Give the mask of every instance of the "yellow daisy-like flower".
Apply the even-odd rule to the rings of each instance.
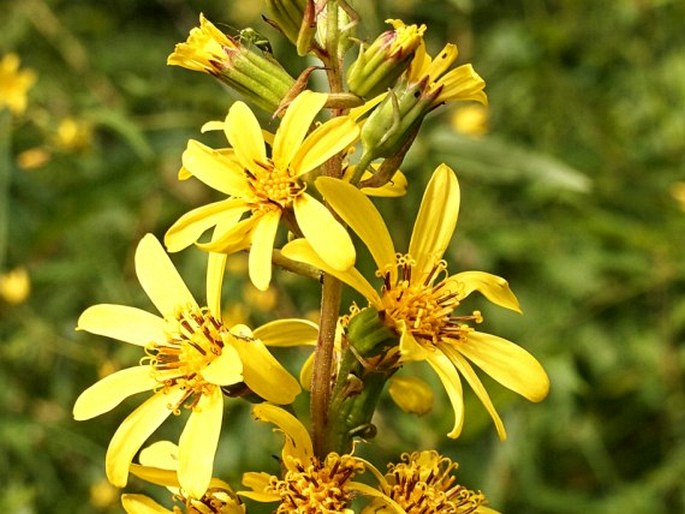
[[[296,221],[298,228],[319,256],[332,267],[338,270],[348,269],[355,263],[354,247],[347,232],[322,203],[306,192],[302,177],[351,145],[358,138],[359,128],[351,118],[343,116],[325,122],[307,135],[317,113],[324,107],[327,95],[304,90],[290,105],[273,139],[271,157],[267,156],[265,139],[256,117],[244,103],[236,102],[230,109],[222,127],[232,148],[215,150],[191,139],[184,154],[182,174],[189,173],[213,188],[228,195],[227,199],[194,209],[181,217],[167,232],[164,240],[169,251],[176,252],[195,242],[209,228],[216,227],[212,243],[197,245],[208,251],[231,253],[250,247],[249,262],[249,277],[257,288],[265,291],[271,280],[271,257],[279,221],[284,217],[290,222]]]
[[[450,67],[458,57],[458,50],[456,45],[448,43],[434,59],[426,52],[425,42],[422,40],[407,70],[407,76],[410,84],[425,81],[424,94],[431,97],[437,93],[431,103],[436,106],[446,102],[461,100],[474,100],[487,106],[487,97],[483,90],[485,86],[485,82],[473,68],[472,64],[465,64],[449,70]]]
[[[478,290],[490,301],[505,308],[520,312],[519,304],[503,278],[479,271],[468,271],[450,275],[442,257],[456,228],[460,199],[458,183],[453,171],[443,163],[435,171],[426,189],[415,223],[407,254],[396,253],[390,234],[378,211],[364,195],[348,183],[326,177],[317,179],[317,186],[332,207],[366,244],[378,268],[377,274],[383,282],[379,293],[356,269],[340,272],[329,267],[311,250],[306,241],[293,241],[284,247],[283,254],[292,259],[308,263],[336,276],[360,292],[381,315],[383,322],[399,336],[399,364],[425,360],[437,374],[446,390],[455,413],[455,424],[447,436],[455,438],[461,434],[464,416],[463,396],[460,375],[464,377],[491,415],[501,439],[506,437],[504,426],[471,362],[506,387],[532,401],[541,401],[548,394],[549,380],[543,368],[535,358],[516,344],[496,336],[476,331],[468,323],[483,321],[480,312],[462,315],[455,313],[463,299]]]
[[[365,471],[365,461],[351,455],[341,455],[331,452],[322,460],[314,455],[311,439],[306,429],[299,420],[286,411],[278,407],[266,403],[253,406],[253,416],[259,420],[273,423],[284,435],[285,439],[282,454],[283,478],[260,472],[248,472],[243,475],[243,484],[253,490],[239,491],[239,495],[261,502],[279,502],[275,514],[353,514],[353,510],[349,508],[349,504],[357,494],[369,495],[384,500],[384,495],[377,490],[365,484],[353,481],[354,476]],[[386,500],[387,505],[396,506],[391,500]],[[394,512],[403,512],[395,507]]]
[[[242,514],[246,512],[245,507],[228,484],[218,478],[212,478],[206,492],[202,497],[196,498],[188,495],[180,486],[177,475],[179,456],[178,448],[174,443],[167,441],[158,441],[140,452],[140,464],[131,464],[131,473],[151,483],[166,487],[171,493],[175,502],[179,503],[183,506],[174,505],[173,510],[169,510],[147,496],[139,494],[125,494],[120,498],[125,511],[129,514],[179,514],[183,512],[190,514],[212,513],[219,514]]]
[[[400,463],[388,465],[388,471],[384,476],[377,470],[369,465],[369,470],[375,474],[379,481],[379,489],[388,497],[401,506],[405,514],[498,514],[485,505],[486,501],[482,493],[470,490],[456,483],[456,478],[453,473],[458,468],[458,464],[450,459],[439,454],[434,450],[402,454]],[[362,511],[362,514],[385,514],[394,512],[384,503],[377,500]]]
[[[225,255],[210,254],[207,276],[207,307],[200,308],[157,239],[149,233],[140,241],[135,254],[136,273],[143,288],[162,316],[158,316],[134,307],[109,304],[91,306],[78,319],[78,329],[106,336],[144,348],[146,356],[142,358],[139,365],[121,370],[107,376],[84,391],[75,402],[73,413],[76,420],[89,419],[111,410],[130,395],[153,390],[153,395],[124,420],[113,436],[106,454],[106,471],[108,479],[118,487],[126,486],[130,462],[142,445],[170,414],[179,414],[183,406],[191,412],[179,441],[179,482],[192,497],[202,497],[210,483],[213,461],[223,417],[223,390],[231,396],[252,392],[274,403],[290,404],[301,390],[297,382],[266,349],[265,344],[285,345],[281,335],[292,336],[289,344],[310,343],[317,335],[316,325],[302,320],[283,320],[266,325],[253,333],[244,325],[228,327],[221,322],[220,285],[225,263]]]
[[[7,107],[13,114],[18,115],[22,114],[25,110],[27,105],[27,92],[34,84],[36,80],[36,74],[31,70],[27,70],[19,71],[20,61],[19,57],[13,53],[8,53],[0,61],[0,109]]]

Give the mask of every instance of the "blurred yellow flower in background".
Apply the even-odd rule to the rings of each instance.
[[[9,304],[17,305],[23,303],[30,294],[31,286],[30,278],[27,270],[23,267],[19,267],[0,275],[0,297]]]
[[[22,114],[25,110],[27,105],[27,94],[29,89],[33,86],[36,81],[36,75],[34,71],[29,69],[19,71],[20,59],[15,53],[8,53],[0,61],[0,109],[7,107],[13,114],[18,115]]]
[[[488,121],[488,109],[479,104],[470,104],[459,107],[455,110],[451,117],[451,126],[458,133],[470,136],[477,137],[483,136],[487,133],[489,128]]]

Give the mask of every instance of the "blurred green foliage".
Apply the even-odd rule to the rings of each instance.
[[[522,317],[479,305],[486,317],[484,329],[516,341],[536,355],[552,377],[552,394],[540,405],[529,404],[493,383],[494,399],[509,429],[509,440],[500,444],[483,408],[468,395],[466,433],[457,442],[445,439],[452,413],[441,391],[434,411],[418,422],[383,400],[377,444],[363,449],[379,463],[409,449],[435,447],[459,461],[463,484],[484,490],[495,508],[507,513],[679,513],[685,511],[685,345],[685,211],[671,194],[674,183],[685,180],[685,3],[677,0],[519,0],[508,2],[464,0],[389,0],[357,3],[366,27],[360,37],[373,38],[387,16],[427,25],[429,50],[437,51],[447,39],[459,44],[462,62],[471,62],[486,80],[490,102],[488,135],[477,138],[458,134],[453,127],[454,108],[428,119],[403,167],[411,182],[410,199],[398,210],[396,200],[378,201],[394,228],[398,248],[406,242],[422,189],[435,166],[444,160],[459,173],[463,204],[455,242],[448,252],[451,269],[483,269],[508,278],[526,313]],[[198,134],[202,122],[222,118],[234,97],[207,76],[165,66],[166,56],[196,23],[200,11],[229,33],[250,24],[267,35],[293,75],[305,66],[260,18],[261,2],[143,0],[5,0],[0,3],[0,55],[14,50],[39,76],[26,113],[12,124],[9,243],[2,272],[23,265],[30,271],[31,295],[20,306],[0,301],[0,509],[4,512],[119,513],[118,494],[104,486],[103,453],[115,428],[137,399],[96,420],[76,424],[71,418],[73,399],[102,373],[134,363],[139,353],[118,343],[73,331],[83,308],[100,301],[149,307],[132,271],[132,253],[141,235],[150,231],[160,236],[181,212],[215,197],[200,184],[175,180],[188,137],[219,145],[220,140]],[[279,440],[267,427],[255,427],[238,401],[228,407],[226,432],[217,461],[217,472],[238,487],[240,470],[273,468]],[[260,301],[247,302],[252,324],[317,308],[316,284],[304,284],[282,272],[277,307],[260,311]],[[203,255],[191,250],[173,258],[195,292],[202,293]],[[246,287],[238,258],[227,284],[227,306],[240,303]],[[78,144],[66,144],[59,128],[64,119],[73,119],[88,129]],[[48,161],[34,169],[22,169],[20,156],[29,149],[40,149]],[[159,436],[176,437],[181,424],[170,422]],[[288,351],[288,356],[300,363],[305,354]]]

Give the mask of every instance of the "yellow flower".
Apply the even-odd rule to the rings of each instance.
[[[182,406],[191,411],[179,442],[179,480],[184,490],[194,497],[202,497],[210,481],[213,461],[222,421],[224,392],[230,396],[253,393],[274,403],[283,404],[291,403],[300,391],[298,383],[264,347],[273,340],[276,345],[309,344],[318,331],[313,323],[297,320],[283,320],[266,325],[252,333],[244,324],[228,327],[221,322],[220,289],[225,262],[225,255],[209,254],[207,289],[208,307],[199,307],[159,242],[149,233],[139,242],[135,257],[136,273],[143,288],[162,316],[158,316],[137,308],[120,305],[101,304],[90,307],[78,319],[78,329],[109,337],[144,348],[146,356],[142,358],[139,365],[121,370],[107,376],[84,391],[74,405],[73,413],[76,420],[89,419],[109,411],[130,395],[153,390],[153,395],[125,419],[112,438],[106,454],[106,471],[108,479],[119,488],[126,485],[130,461],[143,443],[172,413],[179,414]],[[281,332],[293,336],[289,342],[283,342]]]
[[[481,105],[473,104],[469,104],[457,109],[452,116],[451,121],[451,125],[454,130],[459,133],[474,137],[480,137],[484,135],[488,132],[488,113],[487,108]]]
[[[291,103],[273,139],[271,157],[267,156],[265,140],[256,117],[244,103],[238,101],[230,108],[224,124],[220,124],[232,148],[215,150],[191,139],[184,154],[182,174],[189,173],[220,192],[227,194],[230,198],[197,208],[183,215],[167,232],[164,242],[170,252],[179,251],[196,241],[209,228],[216,227],[214,241],[197,246],[209,251],[231,253],[250,247],[249,262],[249,276],[254,285],[261,290],[266,290],[271,280],[271,257],[279,221],[283,218],[290,222],[296,222],[300,230],[320,257],[335,269],[344,270],[352,266],[355,258],[354,247],[347,232],[322,203],[307,193],[301,178],[346,148],[357,139],[359,128],[349,117],[338,117],[325,122],[308,135],[309,128],[326,101],[327,95],[306,90]],[[209,128],[215,128],[218,124],[210,123]]]
[[[453,473],[458,467],[457,463],[433,450],[408,453],[404,453],[401,457],[402,463],[388,464],[388,471],[384,476],[373,467],[369,466],[369,470],[375,474],[380,483],[379,489],[386,495],[402,507],[404,514],[495,514],[497,512],[485,506],[486,500],[482,493],[473,491],[455,483],[456,479]],[[385,504],[377,500],[362,511],[362,514],[383,514],[394,512]]]
[[[541,401],[548,394],[549,380],[543,368],[532,355],[508,340],[474,330],[467,323],[483,321],[480,312],[462,315],[454,314],[462,300],[476,290],[496,305],[520,312],[519,304],[503,278],[479,271],[467,271],[448,276],[446,264],[442,257],[456,228],[460,199],[458,183],[453,171],[443,163],[435,171],[426,189],[415,223],[407,254],[396,253],[391,237],[379,213],[365,195],[347,183],[326,177],[317,179],[317,186],[332,207],[366,244],[377,266],[377,275],[383,282],[379,293],[356,269],[340,272],[329,267],[311,250],[306,241],[295,240],[284,247],[283,254],[292,259],[308,263],[336,276],[366,297],[372,307],[379,312],[384,323],[400,337],[398,364],[416,361],[426,361],[438,375],[449,396],[455,415],[455,424],[447,436],[455,438],[461,433],[464,416],[463,396],[460,375],[466,379],[493,419],[500,438],[506,438],[504,426],[471,363],[476,365],[501,384],[532,401]]]
[[[5,55],[0,62],[0,109],[7,107],[13,114],[17,115],[21,114],[25,111],[27,103],[27,92],[32,87],[36,80],[36,74],[31,70],[19,71],[20,59],[16,54],[11,53]]]
[[[225,514],[245,514],[245,507],[227,483],[213,477],[205,494],[200,497],[193,497],[189,495],[181,488],[177,476],[179,453],[178,446],[168,441],[158,441],[140,452],[140,465],[132,464],[130,469],[131,473],[151,483],[166,487],[172,494],[175,502],[179,502],[183,505],[183,509],[176,505],[170,510],[162,506],[150,498],[140,494],[124,494],[121,498],[122,504],[127,514],[179,514],[183,512],[190,514],[208,513]]]
[[[17,305],[23,303],[30,294],[31,284],[29,275],[25,267],[19,267],[0,275],[0,297],[10,304]]]
[[[231,53],[239,51],[239,46],[230,38],[219,30],[200,13],[200,27],[196,27],[191,30],[186,42],[176,44],[174,51],[167,59],[167,64],[180,66],[190,70],[216,74],[219,69],[220,63],[224,62]]]
[[[263,472],[248,472],[243,475],[243,484],[253,491],[238,491],[239,495],[261,502],[279,502],[275,514],[352,514],[349,504],[358,493],[384,499],[382,493],[365,484],[353,481],[354,476],[365,471],[365,461],[351,455],[339,455],[334,452],[330,453],[322,460],[314,455],[311,439],[306,429],[297,418],[281,408],[265,403],[253,406],[253,416],[257,419],[275,424],[284,435],[284,445],[282,453],[283,478],[273,476]],[[395,504],[389,500],[390,506]]]

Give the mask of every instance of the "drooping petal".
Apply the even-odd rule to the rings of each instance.
[[[127,493],[122,495],[121,498],[122,506],[127,514],[170,514],[170,511],[150,498],[146,496],[138,494],[131,494]]]
[[[239,354],[231,345],[225,345],[222,349],[222,353],[218,356],[208,365],[201,372],[202,377],[210,383],[222,386],[235,384],[243,381],[243,365]]]
[[[262,403],[254,406],[252,410],[253,417],[258,420],[268,422],[273,424],[284,434],[285,440],[282,455],[285,463],[287,461],[286,457],[290,456],[298,460],[303,463],[309,462],[313,454],[313,449],[311,439],[307,430],[297,418],[283,409],[279,407],[266,403]]]
[[[469,333],[467,339],[459,342],[458,351],[498,382],[531,401],[536,402],[542,401],[548,395],[550,384],[549,379],[543,367],[530,353],[512,342],[494,335],[474,331]]]
[[[274,138],[272,157],[277,168],[286,169],[299,149],[316,116],[326,103],[328,95],[305,90],[296,97],[288,107]]]
[[[321,258],[325,262],[333,268],[340,271],[345,271],[354,265],[356,255],[354,246],[349,235],[343,226],[337,221],[326,207],[307,193],[303,193],[295,199],[293,206],[296,219],[303,234],[314,250]]]
[[[420,416],[424,415],[432,410],[434,399],[433,389],[424,381],[417,377],[411,376],[392,376],[389,381],[388,392],[393,400],[403,411],[415,414]]]
[[[359,127],[349,116],[341,116],[330,120],[320,126],[307,136],[290,163],[294,176],[300,176],[311,171],[354,143],[359,136]]]
[[[441,259],[451,239],[456,227],[460,202],[460,195],[459,186],[454,172],[445,164],[441,164],[436,168],[425,191],[414,226],[409,246],[409,254],[416,260],[415,270],[417,278],[425,276],[437,260]]]
[[[162,315],[166,317],[173,318],[178,307],[191,307],[198,308],[197,303],[160,243],[152,234],[146,234],[138,245],[135,256],[135,263],[136,273],[143,289]]]
[[[243,366],[243,375],[245,384],[255,393],[261,397],[275,404],[288,404],[292,403],[301,390],[297,381],[279,362],[268,350],[259,339],[249,339],[233,338],[232,345],[239,353]]]
[[[344,181],[328,177],[319,177],[315,183],[317,188],[329,204],[360,238],[368,248],[379,270],[395,262],[395,251],[392,239],[385,223],[377,209],[367,197],[359,189]]]
[[[99,304],[90,307],[82,313],[77,322],[77,330],[84,330],[90,333],[100,335],[143,347],[154,341],[166,341],[166,324],[163,318],[138,308],[120,305],[108,304]]]
[[[267,488],[269,487],[272,476],[264,472],[247,472],[243,474],[242,483],[243,485],[252,489],[252,491],[240,491],[236,494],[260,502],[273,502],[278,501],[281,499],[280,495],[276,493],[266,492]]]
[[[478,291],[484,295],[487,299],[499,306],[521,313],[521,309],[517,299],[511,290],[508,283],[504,278],[484,272],[476,271],[468,271],[458,273],[446,279],[445,284],[452,289],[459,293],[460,299],[465,298],[474,291]]]
[[[308,264],[334,276],[347,284],[359,292],[373,304],[379,306],[381,302],[379,295],[375,290],[356,268],[351,268],[346,271],[337,271],[324,262],[312,248],[306,239],[296,239],[285,245],[282,250],[282,255],[290,259]]]
[[[188,143],[186,149],[182,155],[182,163],[184,168],[194,176],[212,188],[230,196],[242,196],[249,191],[244,169],[233,155],[229,156],[192,139]]]
[[[459,375],[447,357],[442,352],[436,351],[429,354],[427,358],[428,363],[438,376],[444,387],[452,406],[455,417],[455,421],[452,430],[446,435],[451,438],[457,438],[461,433],[463,427],[464,417],[463,391]]]
[[[124,369],[110,374],[83,391],[76,401],[73,410],[74,419],[79,420],[90,419],[111,410],[131,395],[150,390],[159,385],[158,381],[152,376],[150,365],[144,365]]]
[[[265,324],[254,330],[253,334],[255,338],[259,339],[267,346],[285,347],[316,344],[318,336],[318,326],[316,323],[302,319],[280,319]]]
[[[249,209],[243,200],[230,198],[226,200],[211,203],[194,209],[181,216],[167,231],[164,237],[164,243],[170,253],[178,252],[195,243],[206,230],[222,222],[226,225],[233,225],[237,223],[243,213]]]
[[[269,286],[272,274],[272,256],[275,238],[279,221],[281,216],[280,211],[275,210],[262,215],[256,224],[251,236],[251,247],[248,262],[249,277],[256,288],[263,291],[267,290]]]
[[[136,453],[148,438],[172,412],[175,407],[183,398],[186,392],[179,387],[174,387],[166,392],[160,391],[153,396],[131,413],[120,425],[111,440],[106,453],[105,466],[108,480],[117,487],[123,488],[127,482],[129,467]]]
[[[500,440],[505,440],[507,436],[505,428],[500,416],[495,408],[487,391],[471,366],[461,354],[461,353],[448,344],[441,344],[439,347],[458,371],[464,377],[491,417],[495,425]]]
[[[198,403],[192,410],[185,427],[179,439],[179,456],[178,477],[181,488],[194,498],[201,498],[205,493],[212,478],[213,464],[221,428],[223,412],[223,395],[219,387],[213,387],[208,393],[203,393]]]
[[[237,157],[244,168],[251,169],[255,166],[255,162],[263,163],[267,161],[265,145],[260,125],[256,117],[250,109],[245,103],[238,101],[232,105],[226,117],[224,131],[229,142],[235,151]]]

